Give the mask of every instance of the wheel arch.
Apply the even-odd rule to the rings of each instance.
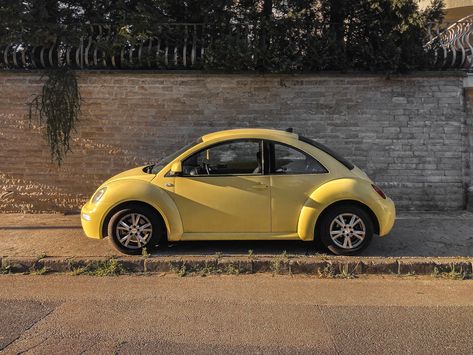
[[[182,222],[179,211],[174,201],[168,193],[168,192],[155,185],[145,181],[129,179],[124,179],[108,184],[108,190],[104,197],[104,201],[101,201],[104,207],[99,208],[103,211],[99,228],[102,238],[107,235],[106,229],[112,215],[120,208],[129,204],[137,203],[152,208],[163,221],[166,228],[166,236],[169,241],[174,241],[178,240],[182,237],[183,231]]]
[[[379,234],[380,227],[378,219],[375,214],[370,207],[360,201],[347,199],[345,200],[340,200],[333,203],[327,206],[322,210],[318,216],[315,224],[314,233],[314,238],[316,237],[315,234],[321,222],[327,213],[331,210],[338,207],[343,206],[355,206],[360,208],[364,210],[370,217],[373,223],[374,233]]]
[[[359,206],[365,210],[372,219],[376,234],[379,234],[380,226],[380,222],[375,211],[376,205],[374,191],[371,186],[370,182],[355,178],[339,178],[328,182],[320,186],[312,192],[300,212],[297,228],[298,235],[302,240],[309,241],[314,239],[315,229],[317,223],[322,215],[326,213],[329,209],[342,204],[350,204]]]

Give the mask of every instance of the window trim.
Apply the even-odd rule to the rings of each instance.
[[[285,143],[277,141],[271,140],[264,140],[268,142],[269,158],[269,167],[267,171],[268,175],[279,176],[307,175],[313,175],[328,174],[329,170],[316,158],[312,155],[305,151],[292,145]],[[273,170],[275,166],[275,144],[279,144],[293,149],[315,160],[324,170],[323,172],[307,172],[289,173],[279,174],[274,171]]]
[[[179,177],[193,178],[212,177],[226,177],[247,176],[251,176],[255,177],[267,175],[265,169],[265,161],[266,155],[265,151],[264,140],[260,138],[237,138],[219,142],[206,146],[199,150],[185,157],[182,161],[182,165],[184,166],[184,162],[191,157],[204,151],[221,145],[235,143],[233,142],[247,141],[254,142],[258,142],[260,146],[260,150],[262,151],[261,159],[261,163],[262,169],[261,173],[250,173],[228,174],[206,174],[192,175],[181,173]]]

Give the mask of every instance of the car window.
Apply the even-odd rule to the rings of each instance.
[[[150,172],[154,174],[158,173],[162,168],[190,148],[202,142],[202,138],[200,138],[190,143],[189,143],[178,150],[162,159],[149,167],[151,168],[151,170],[147,172]]]
[[[274,143],[274,165],[272,171],[277,174],[298,174],[321,173],[326,173],[327,171],[316,159],[294,148],[282,144]]]
[[[183,163],[183,175],[197,176],[208,175],[224,175],[257,174],[262,174],[261,153],[261,142],[257,140],[239,140],[221,144],[202,150],[188,158]]]

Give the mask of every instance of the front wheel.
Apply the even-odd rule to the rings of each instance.
[[[142,254],[144,248],[148,251],[153,251],[161,240],[163,236],[162,230],[163,230],[161,221],[153,210],[147,207],[139,205],[133,205],[122,209],[116,212],[112,217],[108,225],[108,235],[110,236],[113,246],[122,253],[133,255]]]
[[[317,232],[318,235],[323,244],[332,252],[337,255],[354,255],[359,253],[365,249],[369,244],[372,238],[374,229],[373,222],[368,214],[365,210],[357,206],[343,205],[331,209],[323,216]]]

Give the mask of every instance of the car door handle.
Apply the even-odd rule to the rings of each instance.
[[[255,189],[261,190],[264,189],[268,188],[268,185],[262,184],[256,184],[258,185],[253,185],[252,188]]]

